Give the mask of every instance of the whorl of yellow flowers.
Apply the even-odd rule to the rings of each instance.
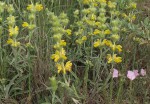
[[[31,11],[32,12],[40,11],[43,10],[43,5],[41,4],[36,3],[34,6],[34,4],[30,4],[27,6],[27,10]]]
[[[68,22],[67,15],[64,13],[62,13],[58,16],[57,17],[54,13],[50,12],[49,11],[50,21],[50,22],[52,26],[53,39],[55,40],[55,43],[53,47],[54,47],[55,51],[55,53],[51,55],[51,59],[53,59],[55,63],[56,69],[57,67],[57,71],[58,73],[63,72],[61,73],[66,74],[67,71],[70,72],[72,68],[72,64],[71,61],[66,61],[67,59],[65,48],[64,48],[66,45],[67,44],[65,40],[62,39],[64,35],[69,36],[73,33],[72,32],[70,29],[65,29],[66,26]]]

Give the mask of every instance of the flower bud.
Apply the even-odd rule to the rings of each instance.
[[[116,35],[112,35],[111,37],[114,42],[118,41],[120,38],[120,37],[117,33]]]
[[[56,77],[52,76],[54,77],[49,78],[52,91],[55,92],[56,92],[56,91],[58,87],[58,83],[56,79]]]

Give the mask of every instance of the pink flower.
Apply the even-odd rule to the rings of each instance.
[[[117,69],[113,69],[113,78],[117,77],[116,78],[118,77],[118,70]]]
[[[127,72],[127,76],[130,80],[134,80],[136,77],[135,73],[133,71],[129,71]]]
[[[138,70],[133,70],[134,73],[136,77],[139,76]]]
[[[144,76],[146,75],[146,71],[143,69],[142,68],[140,73],[143,77]]]

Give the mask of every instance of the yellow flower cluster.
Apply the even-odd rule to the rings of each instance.
[[[117,10],[116,9],[117,3],[112,1],[102,0],[82,0],[83,5],[89,5],[88,7],[81,9],[82,17],[81,19],[77,18],[79,17],[79,10],[76,10],[74,13],[76,19],[78,19],[78,21],[76,22],[78,29],[75,33],[75,34],[77,37],[76,43],[77,43],[80,45],[89,40],[92,41],[94,41],[91,39],[95,39],[93,45],[96,48],[102,49],[105,47],[110,49],[113,54],[111,55],[107,55],[110,57],[108,58],[107,56],[108,62],[109,63],[119,63],[122,61],[121,57],[117,57],[117,53],[116,55],[115,52],[122,52],[122,46],[115,43],[119,40],[120,36],[118,35],[119,31],[119,25],[120,20],[115,17],[119,14]],[[110,22],[107,22],[108,16],[107,18],[106,9],[108,6],[109,10],[109,11],[112,17],[110,17]]]
[[[128,11],[127,13],[123,12],[122,14],[121,12],[121,16],[125,19],[123,20],[127,20],[129,22],[133,22],[136,18],[135,12],[133,10],[136,9],[137,7],[137,3],[136,3],[133,1],[129,1],[127,5],[126,3],[125,11]],[[130,13],[131,10],[133,11],[131,12]]]
[[[59,51],[57,50],[55,51],[55,54],[53,54],[51,57],[55,62],[57,62],[62,60],[66,60],[68,58],[66,57],[66,52],[65,51],[64,48],[61,48],[61,50],[59,50]],[[60,47],[59,47],[60,48]]]
[[[36,3],[34,6],[34,4],[30,4],[27,6],[27,10],[31,11],[32,12],[40,11],[43,10],[43,5],[41,4]]]
[[[8,17],[7,18],[7,22],[9,26],[13,26],[14,25],[16,21],[15,22],[15,17],[11,15]]]
[[[117,54],[113,53],[116,52],[122,52],[122,46],[115,43],[119,40],[120,36],[118,35],[119,31],[119,23],[120,21],[114,17],[118,16],[119,13],[117,13],[116,6],[117,5],[116,2],[110,1],[106,2],[106,0],[93,0],[95,1],[89,0],[85,0],[86,4],[90,5],[90,7],[86,9],[83,10],[83,15],[85,12],[85,15],[82,23],[86,22],[88,26],[91,26],[91,28],[94,28],[93,35],[94,36],[98,38],[98,39],[95,40],[93,45],[95,48],[99,48],[101,49],[106,46],[111,50],[113,54],[112,55],[108,54],[109,58],[107,56],[108,62],[109,63],[120,63],[122,61],[121,57],[117,57]],[[111,17],[112,15],[110,23],[107,23],[106,10],[106,6],[110,8],[109,13],[110,11]],[[92,5],[96,3],[98,5]],[[95,8],[98,6],[99,6],[99,8]],[[94,11],[99,11],[98,13]],[[98,16],[94,15],[97,14],[98,14]],[[107,27],[109,24],[109,28]],[[111,25],[111,29],[110,27]]]
[[[90,3],[94,3],[94,6],[97,6],[99,2],[100,3],[103,4],[101,3],[106,3],[106,0],[82,0],[83,5],[84,4],[86,4],[90,5]]]
[[[6,6],[5,2],[0,1],[0,13],[3,13]]]
[[[81,38],[76,40],[76,43],[80,45],[84,43],[87,39],[87,36],[81,36]]]
[[[117,13],[116,6],[116,2],[110,1],[108,1],[108,6],[110,9],[111,18],[112,18],[110,22],[111,28],[112,26],[111,31],[111,35],[110,37],[112,41],[109,45],[109,46],[112,51],[112,56],[111,54],[107,54],[107,57],[108,63],[114,63],[112,64],[117,63],[123,62],[122,61],[122,57],[116,55],[118,54],[115,53],[116,51],[120,53],[121,51],[122,53],[122,46],[115,43],[117,43],[117,42],[120,38],[119,34],[118,34],[120,30],[119,31],[120,24],[120,20],[115,17],[118,16],[119,13]]]
[[[120,45],[111,44],[110,46],[113,51],[117,50],[118,52],[122,52],[122,46]]]
[[[72,65],[71,61],[67,61],[69,62],[66,62],[65,66],[64,63],[57,63],[56,66],[58,70],[58,74],[59,73],[62,71],[65,75],[67,70],[68,71],[70,72],[72,67]]]
[[[111,9],[115,9],[116,7],[116,2],[108,1],[108,7]]]
[[[43,5],[41,4],[36,3],[34,6],[34,4],[30,4],[27,6],[27,10],[31,12],[28,13],[28,18],[29,22],[23,22],[22,25],[23,28],[27,28],[29,31],[29,35],[31,36],[28,37],[29,39],[25,46],[28,47],[33,48],[33,47],[30,41],[31,41],[33,32],[36,27],[35,19],[36,17],[36,12],[44,10],[43,9]]]
[[[137,5],[136,3],[132,1],[129,5],[127,9],[136,9]]]
[[[23,22],[22,27],[27,28],[30,30],[32,30],[37,26],[34,24],[28,24],[27,22]]]
[[[9,30],[9,35],[10,37],[15,36],[15,38],[18,34],[18,30],[19,30],[18,26],[12,27],[10,25]]]
[[[15,17],[11,15],[8,17],[7,18],[7,22],[9,27],[8,31],[9,33],[9,37],[7,41],[7,44],[11,45],[12,47],[16,47],[20,46],[20,42],[17,41],[17,36],[19,32],[19,30],[18,26],[15,25]]]
[[[19,32],[19,30],[18,26],[16,26],[15,22],[16,24],[15,17],[11,14],[13,14],[15,10],[14,9],[13,5],[12,4],[8,4],[8,5],[3,2],[0,1],[0,15],[3,11],[4,13],[5,8],[9,14],[8,18],[7,16],[8,31],[9,36],[8,37],[7,44],[11,45],[12,47],[16,47],[20,46],[20,42],[17,41],[17,36]],[[0,18],[0,23],[2,20],[2,18]],[[0,30],[1,32],[2,30],[2,26]]]
[[[66,32],[68,35],[72,35],[71,34],[72,31],[69,29],[67,29]]]
[[[112,54],[114,55],[107,54],[107,57],[108,63],[115,63],[113,62],[118,63],[122,62],[122,58],[121,57],[117,57],[117,54]]]
[[[90,5],[89,8],[85,8],[81,10],[81,12],[83,16],[83,17],[76,22],[76,24],[78,28],[75,33],[75,34],[77,38],[76,37],[76,42],[78,45],[82,45],[83,44],[87,41],[90,40],[91,36],[93,35],[97,35],[101,33],[101,31],[97,29],[95,29],[94,33],[92,30],[88,29],[90,30],[87,30],[88,31],[90,32],[86,32],[86,28],[87,29],[89,28],[93,28],[97,26],[100,26],[100,22],[97,22],[97,8],[96,6],[100,5],[97,0],[83,0],[82,4],[83,3],[85,5]],[[77,18],[81,16],[79,16],[79,12],[77,9],[74,13],[75,18],[79,19]]]
[[[123,12],[121,16],[126,20],[130,22],[134,21],[136,18],[135,14],[133,14],[129,13],[128,15],[124,13]]]
[[[63,47],[59,47],[60,49],[59,51],[58,48],[55,52],[55,54],[52,54],[51,58],[53,59],[56,65],[56,68],[59,70],[57,71],[58,73],[63,72],[63,74],[66,74],[66,71],[71,71],[72,67],[72,65],[71,61],[67,61],[66,63],[63,62],[67,59],[66,54],[66,53]]]
[[[107,29],[103,31],[101,31],[97,29],[95,29],[93,33],[94,35],[98,35],[102,34],[107,35],[111,34],[111,31],[108,29]]]
[[[20,42],[17,42],[17,41],[10,38],[7,40],[7,44],[9,44],[13,47],[16,47],[20,46]]]
[[[48,12],[50,20],[51,26],[52,24],[52,29],[53,37],[56,43],[54,45],[55,53],[51,55],[51,59],[53,59],[55,63],[57,70],[58,73],[63,72],[61,73],[66,74],[67,71],[71,71],[72,67],[72,65],[71,61],[64,62],[67,60],[66,52],[64,48],[66,45],[67,44],[65,40],[62,39],[62,38],[64,35],[65,33],[68,37],[69,36],[73,33],[70,32],[73,32],[69,29],[65,29],[65,27],[68,23],[67,15],[63,13],[61,13],[58,17],[53,14],[55,13],[49,12]],[[55,21],[57,22],[52,22]]]
[[[22,27],[28,27],[30,25],[26,22],[23,22]]]

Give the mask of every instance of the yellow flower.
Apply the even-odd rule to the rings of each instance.
[[[86,23],[91,26],[95,26],[95,21],[90,20],[86,20]]]
[[[114,57],[114,62],[119,63],[123,62],[122,61],[122,58],[120,57]]]
[[[106,35],[108,35],[112,32],[108,29],[104,31],[105,36]]]
[[[93,34],[96,35],[101,33],[101,31],[97,29],[95,29]]]
[[[71,61],[68,61],[65,65],[65,70],[67,71],[71,71],[72,65]]]
[[[116,8],[116,3],[114,2],[108,1],[108,7],[111,8]]]
[[[121,37],[117,34],[112,35],[111,37],[114,42],[119,40],[120,38]]]
[[[101,41],[98,39],[95,43],[94,41],[94,46],[95,48],[100,46]]]
[[[12,47],[16,47],[20,46],[20,42],[15,41],[14,42],[13,41],[11,45]]]
[[[7,44],[12,44],[14,42],[13,39],[9,38],[7,41]]]
[[[32,12],[41,11],[43,8],[42,4],[35,3],[37,4],[33,5],[35,4],[30,4],[27,6],[27,10],[31,11]]]
[[[60,58],[61,57],[57,54],[52,54],[51,58],[54,59],[55,62],[59,62],[58,61]]]
[[[112,44],[112,42],[110,40],[104,39],[103,42],[106,46],[111,46]]]
[[[61,46],[66,46],[66,44],[65,40],[61,40],[60,43]]]
[[[133,2],[133,3],[130,4],[130,7],[134,9],[136,9],[137,5],[137,4]]]
[[[70,72],[72,68],[72,64],[71,61],[67,61],[69,62],[66,62],[65,66],[64,63],[56,63],[56,68],[59,70],[57,71],[58,73],[63,72],[63,74],[66,74],[66,71],[69,71]]]
[[[22,27],[28,27],[30,25],[26,22],[23,22]]]
[[[35,8],[33,4],[30,4],[27,6],[27,10],[31,11],[35,11]]]
[[[96,27],[97,26],[100,26],[102,24],[99,22],[95,22]]]
[[[108,63],[111,63],[113,60],[112,56],[109,54],[107,54],[107,57]]]
[[[65,48],[62,48],[59,53],[59,55],[60,55],[62,59],[66,60],[67,58],[65,55],[66,53],[64,49]]]
[[[35,7],[36,11],[41,11],[43,8],[42,4],[40,4],[36,3]]]
[[[37,26],[34,24],[30,24],[29,26],[28,24],[28,29],[32,30]]]
[[[136,18],[136,16],[134,15],[132,16],[131,17],[131,21],[134,21]]]
[[[11,27],[9,27],[9,36],[14,36],[18,35],[18,31],[19,29],[16,25],[15,28]]]
[[[96,20],[96,15],[91,14],[93,15],[91,15],[91,20]]]
[[[116,47],[116,45],[115,44],[111,44],[110,46],[113,51],[115,51]]]
[[[56,49],[59,49],[60,47],[60,43],[56,43],[53,47]]]
[[[115,56],[118,54],[113,54],[113,56],[112,56],[109,54],[107,54],[107,57],[108,63],[114,63],[112,62],[118,63],[122,62],[122,58],[120,57]]]
[[[7,44],[11,45],[12,47],[16,47],[20,46],[20,42],[14,41],[14,40],[10,38],[7,40]]]
[[[72,31],[69,29],[67,29],[66,32],[68,35],[72,35],[71,34]]]
[[[120,52],[122,52],[122,46],[120,45],[116,45],[116,49]]]
[[[13,4],[12,4],[7,5],[6,3],[6,8],[9,14],[13,14],[15,11],[14,6],[13,8]],[[3,6],[3,8],[4,8],[4,7]]]
[[[14,16],[11,16],[7,17],[8,24],[9,26],[13,26],[15,23],[15,17]]]
[[[64,49],[62,48],[60,51],[56,50],[55,54],[52,54],[51,59],[52,59],[56,62],[57,62],[61,59],[66,60],[67,58],[65,55],[66,53]]]
[[[122,46],[121,45],[117,45],[114,44],[110,45],[110,46],[113,51],[118,50],[118,52],[122,52]]]
[[[76,43],[81,45],[83,42],[81,39],[77,39],[76,42]]]
[[[84,35],[82,38],[82,41],[86,41],[87,39],[86,35],[85,37]]]
[[[128,17],[127,14],[123,13],[122,14],[121,13],[122,17],[127,18]]]
[[[58,73],[60,73],[63,69],[63,68],[62,64],[58,63],[56,65],[57,70],[58,68]],[[65,69],[63,72],[65,73]]]

